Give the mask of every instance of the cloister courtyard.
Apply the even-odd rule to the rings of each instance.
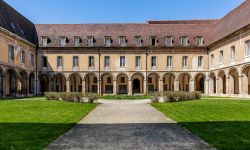
[[[0,101],[0,149],[54,149],[58,148],[75,149],[141,149],[230,149],[248,149],[250,145],[250,101],[246,99],[223,97],[204,97],[200,100],[171,103],[158,103],[150,104],[147,99],[141,100],[109,100],[112,98],[105,100],[98,100],[98,103],[91,104],[87,103],[82,104],[76,103],[57,101],[49,101],[42,97],[32,97],[28,98],[7,100]]]

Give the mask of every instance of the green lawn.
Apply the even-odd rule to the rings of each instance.
[[[95,108],[96,104],[89,104],[69,103],[57,101],[47,101],[40,97],[34,98],[29,98],[25,100],[6,100],[0,101],[0,149],[42,149],[45,147],[62,134],[69,130],[71,128],[84,116],[88,113]]]
[[[246,100],[239,99],[233,98],[222,98],[214,97],[216,98],[209,97],[205,97],[201,99],[203,100],[180,102],[176,103],[152,104],[157,109],[165,114],[169,117],[178,122],[180,125],[185,127],[213,146],[218,149],[224,150],[233,149],[250,149],[250,101]]]

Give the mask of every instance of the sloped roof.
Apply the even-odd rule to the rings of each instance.
[[[9,31],[18,36],[34,44],[36,44],[36,30],[34,24],[19,13],[2,0],[0,0],[0,27],[4,28],[4,29]]]

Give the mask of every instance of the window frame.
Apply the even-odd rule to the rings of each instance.
[[[204,58],[203,56],[198,56],[198,65],[196,65],[200,68],[204,67],[203,66]]]
[[[67,37],[65,36],[60,36],[60,38],[59,43],[60,41],[59,46],[61,47],[65,47],[67,43]]]
[[[41,46],[43,47],[47,46],[48,42],[48,37],[46,36],[41,36]]]
[[[168,68],[172,68],[173,66],[173,56],[167,56],[167,66]],[[171,63],[170,64],[172,65],[169,65],[169,58],[171,58]]]
[[[151,56],[151,66],[152,68],[156,68],[157,66],[157,56]],[[154,60],[156,61],[154,63],[153,59]],[[155,58],[156,59],[154,59],[154,58]]]
[[[94,46],[94,37],[92,36],[88,36],[87,39],[87,46],[90,47]]]
[[[188,68],[188,56],[183,56],[182,59],[182,67],[184,68]],[[185,60],[185,58],[186,58],[186,59]]]
[[[135,36],[134,39],[136,48],[137,47],[141,47],[142,45],[142,37],[140,36]],[[138,42],[140,43],[137,43]]]
[[[246,40],[248,41],[245,41],[245,57],[250,57],[250,40]]]
[[[224,62],[224,51],[222,50],[220,50],[219,54],[220,52],[220,64],[223,64]]]
[[[141,56],[135,56],[135,67],[137,68],[141,68]],[[139,64],[138,66],[138,61],[137,60],[139,60]],[[140,59],[138,59],[138,58],[139,58]]]
[[[104,46],[107,47],[111,47],[112,43],[112,41],[111,36],[105,36],[104,39]],[[110,40],[109,44],[107,46],[106,41],[109,40]]]
[[[124,56],[120,56],[120,68],[125,68],[126,66],[126,57]],[[123,58],[124,58],[124,59],[123,60]]]
[[[63,68],[63,56],[57,56],[57,68]],[[60,60],[61,58],[61,62]]]
[[[42,62],[42,67],[45,68],[49,67],[48,66],[48,60],[47,56],[42,56],[42,60],[41,64]],[[46,60],[46,61],[45,62],[45,60]],[[45,64],[46,64],[46,65],[45,66]]]
[[[89,56],[88,59],[88,68],[94,68],[95,64],[95,57],[93,56]],[[91,62],[91,60],[92,60],[92,61]]]
[[[173,46],[173,37],[171,36],[166,36],[165,39],[165,44],[168,48],[169,47]]]
[[[79,47],[81,42],[80,43],[81,40],[79,36],[74,36],[73,39],[73,44],[75,47]],[[77,41],[79,42],[76,42]]]
[[[180,42],[182,46],[188,46],[188,36],[184,36],[180,37]]]
[[[104,56],[104,66],[105,68],[109,68],[110,66],[110,56]],[[106,61],[106,60],[108,60],[108,65]]]
[[[126,46],[126,36],[121,36],[119,37],[119,44],[121,47],[125,47]],[[123,44],[122,42],[124,42]],[[124,41],[123,40],[124,40]]]
[[[78,67],[79,67],[79,57],[77,56],[73,56],[73,63],[72,64],[73,68]],[[76,58],[77,61],[75,61]],[[77,64],[78,65],[75,64],[76,62]]]
[[[25,50],[22,50],[21,53],[20,57],[21,59],[20,60],[21,64],[25,64],[26,62],[26,54]]]
[[[10,62],[14,62],[15,60],[15,46],[13,45],[8,45],[8,61]],[[11,48],[11,49],[10,50],[10,48]]]
[[[157,36],[150,36],[150,46],[156,46],[157,46]],[[154,45],[153,44],[153,38],[154,40]]]

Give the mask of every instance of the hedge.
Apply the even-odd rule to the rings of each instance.
[[[68,102],[86,103],[92,103],[96,100],[98,99],[98,95],[93,93],[88,93],[72,92],[46,92],[45,95],[46,99],[49,100],[60,100]]]
[[[191,92],[175,91],[170,91],[168,92],[164,92],[162,93],[156,92],[149,94],[152,96],[151,101],[152,103],[156,103],[160,101],[158,100],[161,98],[163,98],[164,102],[176,102],[192,100],[197,100],[201,98],[201,92]]]

